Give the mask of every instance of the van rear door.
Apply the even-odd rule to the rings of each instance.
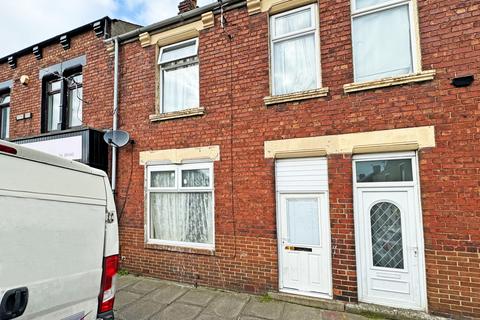
[[[24,292],[28,289],[28,301],[24,314],[17,319],[45,319],[92,320],[96,319],[101,280],[104,248],[106,197],[106,190],[103,176],[10,155],[0,152],[0,301],[7,301],[4,307],[10,310],[22,305],[26,299]],[[2,310],[4,318],[8,317],[8,311]]]

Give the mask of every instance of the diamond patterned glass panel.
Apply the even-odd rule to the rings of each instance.
[[[404,268],[402,236],[401,221],[401,213],[398,207],[389,202],[381,202],[376,204],[371,208],[370,212],[371,226],[372,244],[373,266],[380,267],[402,269]]]

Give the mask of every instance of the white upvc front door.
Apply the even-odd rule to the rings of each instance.
[[[281,256],[281,290],[326,298],[331,298],[330,245],[329,220],[326,193],[317,194],[280,194],[281,232],[280,250]]]
[[[328,172],[327,159],[323,157],[313,158],[302,158],[277,160],[275,166],[277,205],[278,254],[279,260],[279,289],[283,292],[325,298],[332,298],[331,246],[330,241],[330,224],[328,198]]]
[[[355,212],[355,222],[357,257],[359,301],[396,307],[420,310],[426,310],[425,274],[422,224],[416,158],[414,153],[399,153],[354,157]]]

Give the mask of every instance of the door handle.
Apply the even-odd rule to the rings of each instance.
[[[0,320],[7,320],[16,318],[22,315],[27,307],[28,299],[28,288],[24,287],[13,289],[7,291],[4,295],[0,304]]]

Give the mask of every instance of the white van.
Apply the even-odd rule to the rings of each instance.
[[[82,164],[53,156],[0,140],[0,320],[14,319],[77,320],[113,319],[113,307],[115,292],[115,283],[119,259],[118,226],[114,200],[109,182],[105,173]]]

